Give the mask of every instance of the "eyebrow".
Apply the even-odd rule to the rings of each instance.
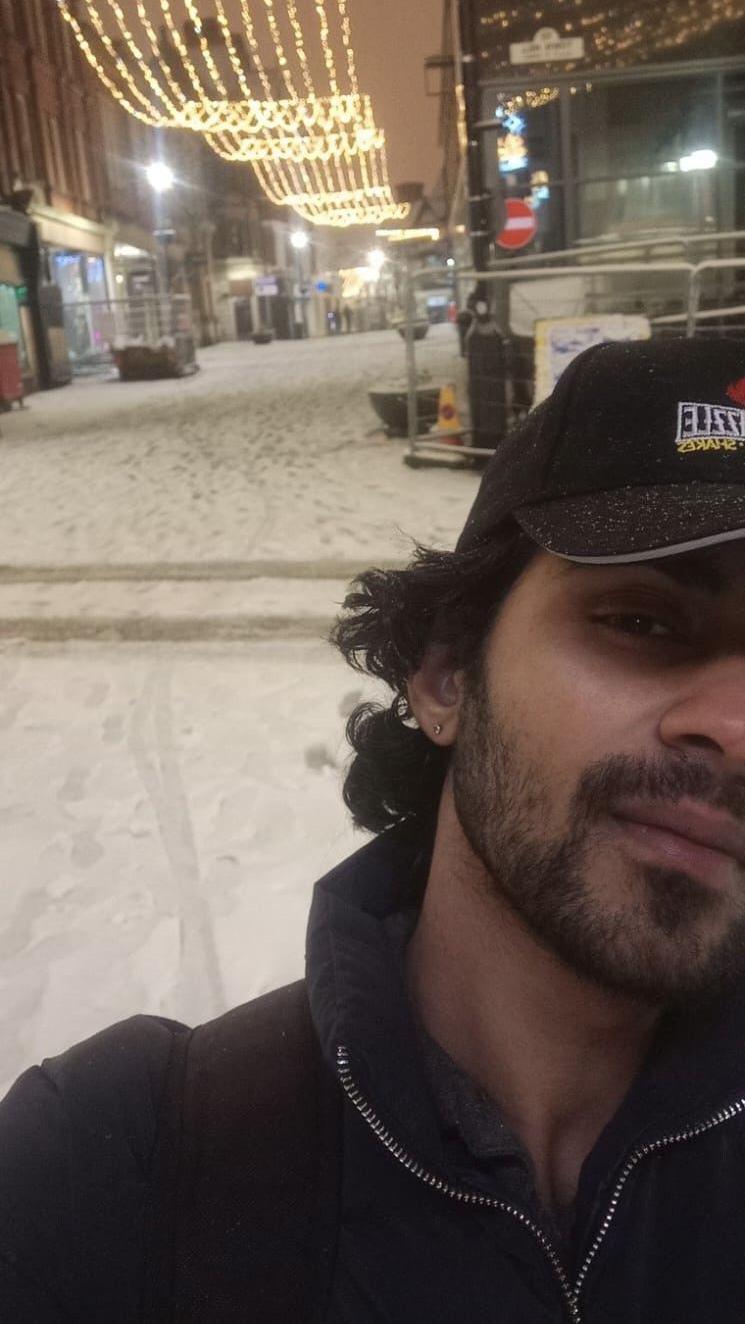
[[[690,553],[681,558],[671,557],[650,563],[652,568],[684,587],[693,587],[714,596],[719,594],[727,587],[728,579],[709,554],[703,553]]]
[[[704,592],[710,596],[717,596],[725,590],[732,577],[726,575],[713,559],[711,553],[702,551],[652,560],[633,562],[604,563],[596,566],[589,562],[573,562],[568,560],[564,563],[569,571],[593,571],[599,569],[651,570],[673,581],[684,588],[692,588]]]

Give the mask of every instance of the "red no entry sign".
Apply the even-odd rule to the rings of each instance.
[[[505,249],[518,249],[530,243],[535,236],[537,229],[537,221],[532,206],[526,201],[515,198],[506,200],[506,219],[504,227],[496,238],[497,245]]]

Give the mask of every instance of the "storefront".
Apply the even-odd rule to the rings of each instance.
[[[25,392],[36,390],[41,383],[40,367],[35,320],[32,312],[29,281],[34,238],[33,227],[25,216],[14,211],[2,209],[0,213],[0,330],[10,334],[17,344]]]
[[[49,247],[48,252],[49,271],[51,282],[60,288],[65,312],[65,324],[70,354],[73,362],[80,363],[96,354],[95,311],[90,305],[104,303],[109,298],[103,256],[67,249],[60,249]]]
[[[536,234],[526,252],[552,251],[584,243],[632,240],[641,235],[745,230],[745,59],[732,57],[618,69],[562,73],[526,70],[482,85],[481,123],[485,181],[502,212],[506,198],[529,200],[537,221]]]
[[[117,299],[134,298],[158,294],[157,254],[137,243],[118,241],[113,248],[114,284],[113,297]]]
[[[38,226],[42,248],[45,281],[60,291],[65,334],[71,362],[76,369],[96,364],[105,349],[105,333],[99,324],[102,309],[106,308],[110,295],[107,261],[111,251],[111,234],[107,227],[80,217],[61,215],[51,209],[36,207],[33,213]]]
[[[28,308],[28,289],[23,279],[17,257],[11,248],[0,245],[0,330],[10,334],[17,344],[22,376],[27,390],[35,384],[36,373],[33,364],[33,337]]]

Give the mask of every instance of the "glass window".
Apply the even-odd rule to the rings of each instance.
[[[576,194],[579,238],[587,239],[631,238],[643,231],[672,230],[698,230],[717,225],[718,205],[716,186],[719,143],[716,110],[716,90],[713,78],[687,77],[647,82],[631,82],[597,86],[579,91],[572,99],[572,163],[577,182]]]
[[[93,301],[105,300],[108,295],[104,261],[101,256],[85,255],[84,280],[89,299]]]
[[[27,350],[21,322],[20,310],[16,287],[10,284],[0,282],[0,328],[14,337],[17,343],[20,362],[23,370],[27,370],[29,365]]]
[[[712,78],[677,78],[660,81],[599,85],[587,91],[582,89],[572,99],[572,143],[574,172],[578,180],[608,177],[625,177],[681,170],[681,164],[694,153],[717,150],[717,131],[715,85]]]
[[[580,234],[581,238],[631,238],[643,230],[701,230],[711,225],[716,215],[716,198],[711,171],[671,175],[650,175],[625,179],[587,182],[577,185]]]

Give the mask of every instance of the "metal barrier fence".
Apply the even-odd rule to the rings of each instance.
[[[586,262],[592,264],[599,261],[629,261],[680,260],[694,265],[713,258],[732,258],[745,256],[745,230],[692,233],[657,229],[649,232],[641,232],[632,240],[625,239],[581,242],[569,249],[499,257],[499,269],[515,266],[522,268],[538,265],[567,265],[576,266]]]
[[[144,295],[125,299],[85,301],[64,304],[64,326],[74,376],[96,375],[109,372],[114,364],[117,351],[137,347],[155,350],[168,348],[173,351],[180,372],[192,371],[196,364],[196,352],[191,301],[188,295]]]
[[[450,360],[440,364],[440,385],[454,388],[456,426],[442,422],[427,434],[419,428],[416,389],[419,378],[413,326],[417,284],[432,274],[420,269],[409,273],[407,288],[406,352],[407,356],[409,462],[447,456],[465,463],[492,454],[501,437],[550,390],[554,379],[547,327],[554,326],[550,348],[559,367],[579,351],[594,322],[610,327],[604,338],[633,338],[634,334],[655,336],[745,336],[745,257],[711,257],[695,263],[680,260],[589,262],[587,251],[573,252],[574,262],[549,265],[509,262],[486,272],[464,270],[456,273],[457,306],[464,308],[467,293],[477,289],[487,303],[491,322],[500,330],[498,357],[479,354],[477,323],[473,324],[465,345],[469,371],[464,371],[463,346],[454,326]],[[737,234],[727,239],[741,241],[745,252],[745,234]]]

